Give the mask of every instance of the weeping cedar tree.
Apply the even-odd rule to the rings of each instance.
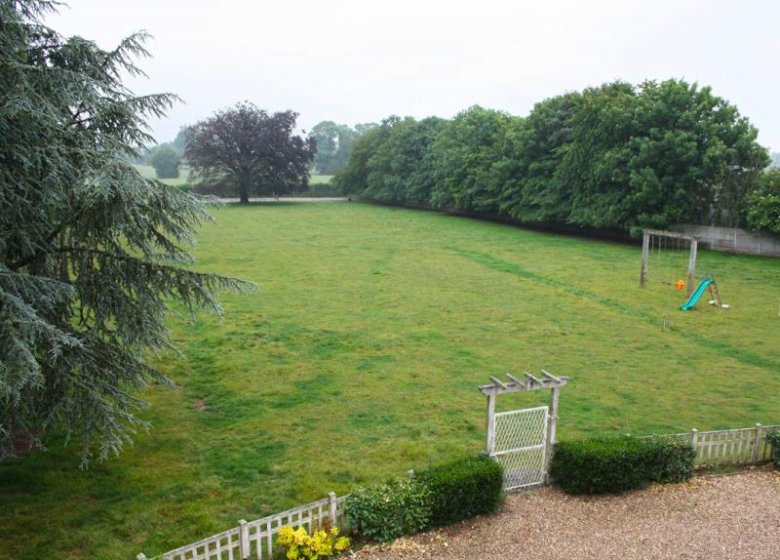
[[[295,187],[305,189],[308,184],[309,167],[316,152],[316,141],[312,138],[306,139],[293,135],[298,114],[291,111],[278,112],[271,115],[248,102],[238,104],[188,128],[185,156],[195,177],[210,185],[229,183],[236,187],[241,203],[248,203],[250,190],[263,193],[277,192],[281,193],[288,192]]]
[[[41,448],[54,432],[79,439],[83,467],[96,455],[101,459],[119,451],[143,422],[134,415],[143,404],[135,390],[151,382],[169,383],[167,379],[144,360],[148,352],[170,347],[163,321],[168,302],[176,301],[189,311],[204,307],[220,310],[212,294],[215,289],[247,290],[251,285],[237,280],[180,268],[192,260],[182,246],[192,242],[194,229],[207,214],[194,197],[142,176],[125,160],[136,153],[132,147],[150,142],[145,117],[162,115],[175,98],[167,94],[136,97],[121,84],[120,74],[143,74],[131,60],[144,55],[145,33],[129,36],[113,51],[100,50],[94,43],[78,37],[67,39],[40,23],[53,4],[40,0],[0,0],[0,129],[0,369],[0,460],[13,456],[21,445]]]

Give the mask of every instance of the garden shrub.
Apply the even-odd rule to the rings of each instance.
[[[649,483],[642,467],[646,460],[646,447],[635,439],[625,438],[607,440],[599,439],[570,442],[559,442],[556,446],[550,472],[553,482],[569,494],[589,494],[618,493],[643,487]]]
[[[780,429],[777,429],[767,434],[767,441],[770,443],[772,451],[771,456],[772,456],[772,460],[775,466],[780,467]]]
[[[499,507],[502,493],[503,473],[501,466],[487,457],[475,456],[430,468],[418,474],[418,481],[426,486],[430,492],[431,508],[430,526],[447,525],[480,514],[496,512]]]
[[[296,529],[288,526],[280,528],[277,539],[277,543],[286,549],[285,558],[289,560],[317,560],[339,554],[347,550],[350,545],[350,539],[346,537],[340,537],[338,528],[317,529],[310,536],[303,526]]]
[[[678,482],[690,478],[693,473],[694,450],[689,444],[682,440],[666,437],[596,439],[574,442],[561,442],[556,445],[550,472],[553,482],[567,492],[574,494],[591,494],[616,493],[643,488],[651,482]]]
[[[680,438],[667,436],[654,436],[643,440],[649,445],[648,476],[652,482],[667,483],[681,482],[690,479],[694,473],[694,467],[695,451],[689,441]]]
[[[376,541],[388,542],[402,536],[416,533],[426,528],[429,524],[431,509],[430,492],[427,486],[416,480],[393,478],[385,482],[357,489],[347,499],[346,511],[352,528],[357,532]]]

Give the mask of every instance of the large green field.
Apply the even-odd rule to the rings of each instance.
[[[189,168],[186,166],[180,166],[179,171],[179,177],[171,179],[162,179],[161,182],[174,186],[182,186],[187,184],[189,179]],[[135,164],[135,168],[139,171],[141,175],[147,178],[156,178],[155,168],[149,165]]]
[[[639,290],[640,248],[548,234],[438,214],[349,203],[276,203],[214,209],[215,222],[204,225],[196,251],[200,268],[256,281],[261,289],[248,296],[223,295],[224,316],[173,317],[171,333],[184,355],[154,358],[177,384],[173,390],[153,386],[144,393],[153,406],[142,413],[154,426],[120,457],[79,472],[77,450],[56,442],[48,452],[0,465],[0,559],[99,558],[128,560],[142,551],[150,556],[235,525],[239,518],[251,519],[390,475],[483,449],[484,401],[476,387],[493,375],[543,368],[572,379],[561,395],[558,439],[615,433],[642,434],[780,423],[780,260],[699,253],[699,271],[715,273],[727,311],[700,303],[693,312],[677,311],[684,298],[671,284],[683,273],[684,255],[653,254],[649,287]],[[498,400],[501,409],[537,403],[548,395],[534,394]],[[661,329],[666,315],[671,328]]]
[[[162,182],[173,186],[182,186],[187,184],[189,180],[189,167],[185,166],[180,166],[180,177],[173,179],[163,179]],[[319,175],[315,174],[310,176],[309,181],[310,185],[322,185],[329,184],[334,175]],[[135,164],[136,169],[146,178],[156,178],[156,173],[154,168],[149,165],[139,164]]]

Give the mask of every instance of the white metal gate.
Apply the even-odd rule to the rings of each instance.
[[[504,489],[509,490],[542,484],[545,482],[546,468],[547,435],[549,412],[548,405],[534,408],[517,410],[495,414],[495,434],[488,450],[490,457],[497,461],[504,468]]]

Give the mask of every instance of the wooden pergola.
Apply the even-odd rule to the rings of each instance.
[[[558,415],[558,408],[560,389],[567,384],[569,378],[564,376],[556,376],[545,370],[541,370],[541,377],[525,371],[521,376],[516,376],[511,373],[506,373],[507,380],[503,381],[493,376],[489,376],[491,383],[479,386],[478,390],[487,396],[486,453],[491,456],[496,446],[496,399],[498,395],[512,393],[541,390],[551,390],[551,399],[547,421],[547,428],[543,445],[545,449],[545,475],[548,470],[552,448],[556,441],[556,430]],[[514,413],[501,413],[505,415]]]

